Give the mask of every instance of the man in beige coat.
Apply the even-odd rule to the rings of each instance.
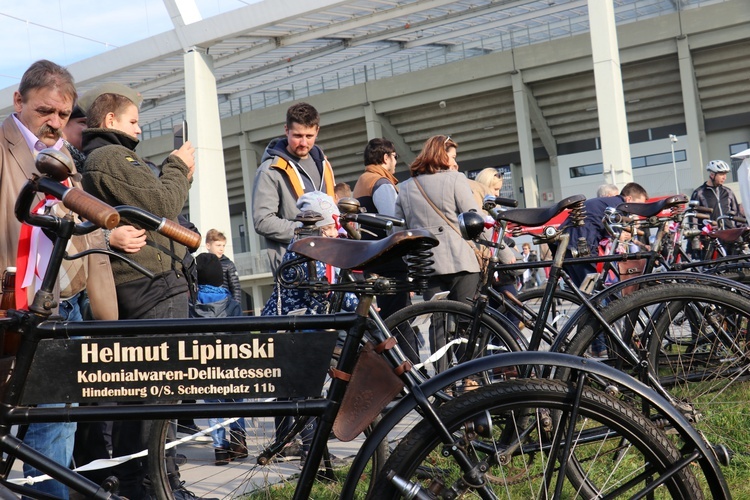
[[[77,96],[73,78],[67,70],[50,61],[42,60],[32,64],[24,74],[13,99],[14,111],[3,123],[0,129],[0,270],[15,266],[21,224],[14,215],[15,201],[26,180],[36,171],[34,160],[36,153],[50,147],[68,153],[63,143],[62,132],[72,112]],[[69,465],[72,457],[73,437],[76,427],[76,423],[60,423],[56,424],[31,424],[24,439],[27,444],[63,465]],[[68,499],[68,488],[55,481],[46,481],[33,486],[37,489],[63,499]],[[36,476],[39,472],[24,464],[24,476]]]

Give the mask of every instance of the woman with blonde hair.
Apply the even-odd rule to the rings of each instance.
[[[498,197],[503,185],[503,174],[495,168],[485,168],[475,177],[475,181],[482,186],[493,196]],[[518,291],[515,285],[516,279],[512,274],[496,272],[492,277],[492,286],[499,292],[504,295],[511,294],[509,295],[518,296]],[[520,318],[509,312],[504,312],[505,316],[513,323],[518,324]],[[511,247],[515,247],[515,243],[511,238],[506,236],[505,243]],[[501,304],[491,298],[490,303],[491,307],[500,308]],[[510,263],[511,261],[506,260],[501,263]]]
[[[484,168],[475,178],[476,181],[481,184],[488,187],[489,189],[496,197],[500,195],[500,191],[503,185],[503,174],[495,168]]]

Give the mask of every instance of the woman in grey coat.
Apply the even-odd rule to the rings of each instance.
[[[481,213],[465,175],[457,171],[456,159],[457,145],[450,137],[440,135],[429,138],[424,145],[422,150],[410,167],[412,177],[401,184],[396,204],[396,217],[405,219],[407,227],[411,229],[422,228],[431,231],[439,241],[439,245],[433,248],[435,273],[430,277],[427,290],[423,299],[428,300],[440,291],[449,291],[448,299],[469,302],[476,294],[480,279],[480,268],[474,252],[469,243],[462,238],[458,231],[458,214],[473,210]],[[432,326],[430,330],[430,348],[433,353],[446,343],[445,335],[438,332],[443,329]],[[438,361],[436,369],[440,371],[447,366],[444,358]]]

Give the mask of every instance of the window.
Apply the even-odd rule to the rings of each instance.
[[[666,164],[672,164],[672,152],[667,152],[665,153],[661,153],[639,157],[632,158],[632,168],[634,169]],[[686,150],[678,150],[674,152],[674,162],[682,162],[686,161]]]
[[[601,175],[603,172],[603,163],[596,163],[598,164],[593,164],[575,167],[570,168],[570,177],[575,178],[588,176],[595,175]]]
[[[672,163],[672,153],[671,152],[659,153],[645,156],[635,157],[631,159],[631,165],[633,169],[642,168]],[[595,175],[599,175],[603,173],[603,163],[592,164],[570,168],[570,177],[575,178]],[[686,161],[686,150],[674,151],[674,162],[682,162]]]

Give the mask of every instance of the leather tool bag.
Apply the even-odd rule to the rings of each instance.
[[[638,259],[634,260],[630,260],[619,262],[617,263],[619,276],[620,280],[623,281],[643,274],[646,266],[646,259]],[[634,285],[623,288],[622,292],[622,296],[626,296],[632,293],[638,289],[640,285]]]
[[[363,432],[382,410],[403,389],[404,383],[398,376],[411,368],[411,364],[407,361],[395,369],[382,357],[382,352],[396,345],[396,338],[391,338],[377,346],[367,343],[361,350],[353,371],[350,375],[332,369],[331,376],[349,381],[348,386],[342,402],[341,407],[333,426],[334,435],[342,442],[350,441]]]

